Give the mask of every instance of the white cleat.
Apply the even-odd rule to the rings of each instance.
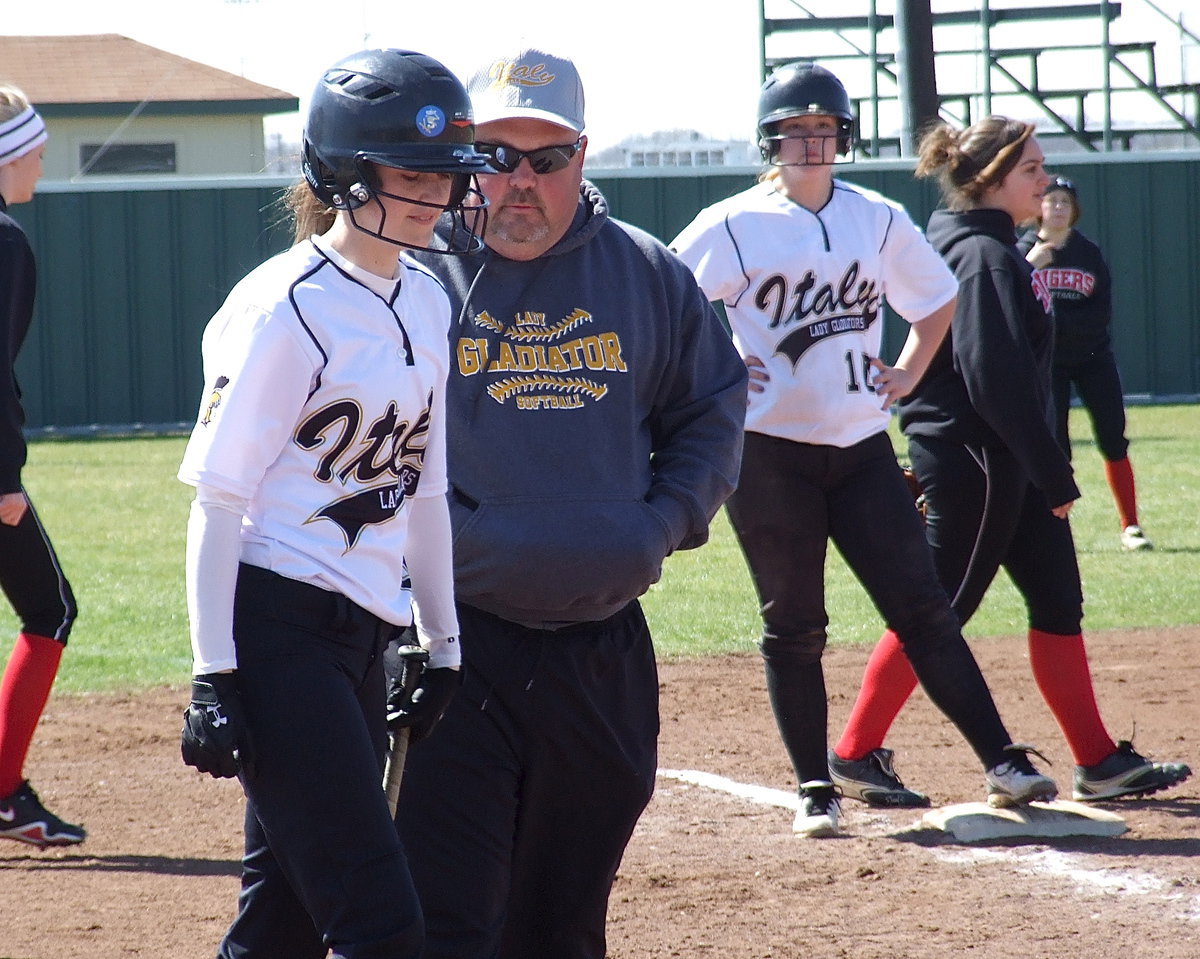
[[[793,834],[806,838],[827,838],[839,835],[840,804],[834,785],[828,780],[812,780],[801,784],[800,791],[801,803],[793,824]]]
[[[1058,791],[1055,782],[1050,778],[1039,773],[1028,758],[1028,752],[1036,752],[1031,746],[1011,745],[1005,748],[1013,757],[1008,761],[997,765],[985,771],[985,779],[989,790],[988,804],[994,808],[1007,808],[1037,801],[1050,802],[1057,798]]]
[[[1153,545],[1139,525],[1131,525],[1124,528],[1121,534],[1121,543],[1124,550],[1131,551],[1143,551],[1153,549]]]

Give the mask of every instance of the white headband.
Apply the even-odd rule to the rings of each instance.
[[[42,117],[31,107],[27,107],[23,112],[0,124],[0,166],[13,161],[25,155],[47,140],[48,135]]]

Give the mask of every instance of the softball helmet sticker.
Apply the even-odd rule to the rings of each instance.
[[[444,112],[436,105],[431,104],[421,108],[418,112],[415,123],[419,131],[427,137],[435,137],[442,133],[446,125],[446,117]]]

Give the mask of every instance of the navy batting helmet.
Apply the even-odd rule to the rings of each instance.
[[[763,84],[760,92],[758,114],[759,147],[764,159],[771,163],[775,158],[781,138],[776,135],[776,126],[780,121],[793,117],[807,115],[834,116],[838,121],[837,154],[848,155],[853,147],[855,120],[848,95],[840,80],[830,71],[809,61],[798,61],[778,66]]]
[[[420,172],[451,174],[453,183],[446,208],[464,229],[467,213],[480,223],[478,232],[471,223],[469,248],[437,252],[466,252],[481,248],[482,213],[487,202],[473,185],[473,174],[488,169],[488,158],[474,149],[475,130],[470,100],[461,82],[438,60],[410,50],[365,50],[342,59],[323,74],[312,95],[303,137],[302,170],[309,187],[320,200],[335,209],[353,211],[383,193],[370,168],[370,163]],[[365,231],[391,242],[400,242],[383,234],[382,229]],[[421,203],[410,198],[395,197],[413,203]]]

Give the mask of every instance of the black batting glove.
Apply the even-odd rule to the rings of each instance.
[[[249,773],[253,757],[234,673],[220,673],[193,676],[191,702],[185,710],[181,742],[181,752],[184,763],[217,778],[232,778],[242,771]]]
[[[402,676],[395,676],[390,679],[387,703],[387,726],[393,731],[404,728],[410,728],[410,744],[415,744],[429,735],[444,714],[455,692],[462,683],[463,668],[429,668],[425,667],[416,688],[408,695]]]

